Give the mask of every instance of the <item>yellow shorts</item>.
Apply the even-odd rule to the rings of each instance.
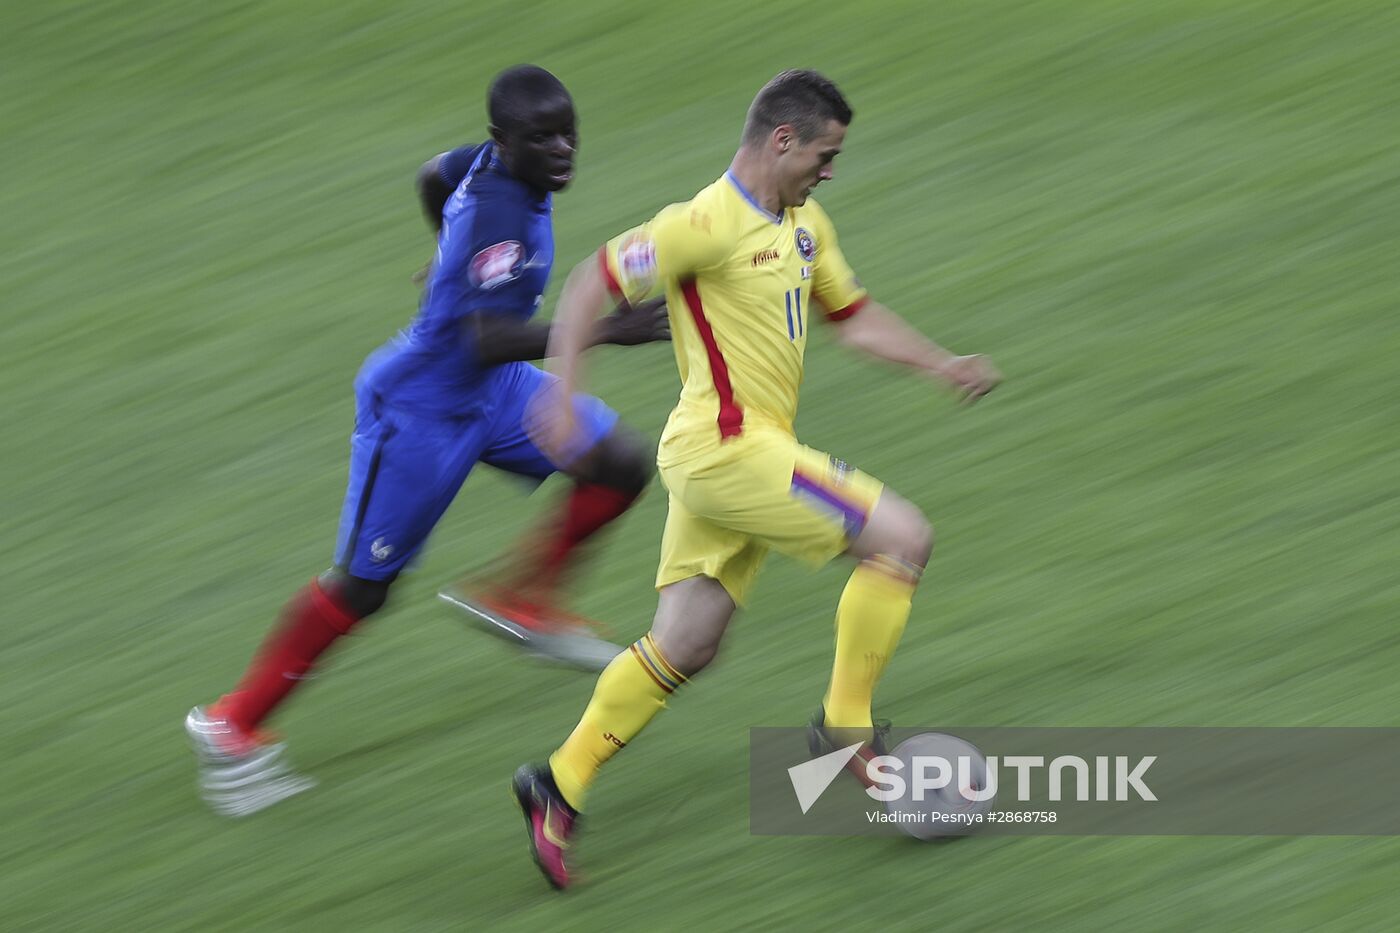
[[[801,445],[793,436],[782,429],[746,424],[743,433],[682,460],[660,463],[660,475],[669,493],[669,508],[656,583],[658,588],[701,574],[718,580],[737,604],[742,605],[769,547],[818,566],[844,551],[863,528],[883,489],[883,483],[827,454]]]

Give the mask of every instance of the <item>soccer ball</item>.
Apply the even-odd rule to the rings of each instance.
[[[919,839],[928,839],[967,835],[975,831],[994,804],[995,787],[988,788],[988,767],[986,758],[976,746],[959,737],[943,733],[921,733],[901,742],[891,754],[902,764],[898,772],[905,780],[905,791],[884,804],[893,821],[905,833]]]

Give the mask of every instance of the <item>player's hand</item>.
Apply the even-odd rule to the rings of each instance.
[[[1002,375],[985,355],[975,354],[954,357],[943,364],[938,371],[938,375],[948,383],[957,394],[960,402],[964,404],[971,404],[994,389],[1002,380]]]
[[[664,298],[656,298],[634,306],[623,303],[612,313],[600,320],[598,342],[623,346],[631,346],[653,342],[670,340],[669,318]]]
[[[524,426],[527,434],[535,445],[560,469],[568,468],[572,457],[572,442],[577,430],[576,415],[571,395],[564,390],[562,383],[551,379],[527,404],[524,419]]]

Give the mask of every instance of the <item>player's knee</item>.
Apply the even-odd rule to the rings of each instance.
[[[664,659],[678,672],[689,678],[710,664],[715,658],[721,641],[736,608],[733,599],[718,580],[699,575],[665,586],[661,591],[657,609],[650,633],[651,640]]]
[[[362,619],[379,611],[386,604],[390,587],[392,581],[376,581],[355,577],[339,570],[331,570],[321,577],[322,586],[333,592],[335,598],[357,618]]]
[[[907,536],[907,554],[903,555],[904,559],[922,568],[926,567],[931,557],[934,545],[934,531],[932,526],[924,516],[916,511]]]
[[[880,552],[919,573],[927,566],[933,549],[934,537],[932,526],[917,510],[911,509],[908,515],[903,516],[898,527],[888,538]]]
[[[619,425],[600,445],[600,455],[589,480],[634,495],[639,495],[650,482],[654,473],[654,457],[641,436]]]
[[[934,533],[931,524],[919,509],[905,500],[892,499],[884,503],[875,537],[868,542],[868,553],[884,554],[902,563],[921,569],[927,565],[933,549]]]

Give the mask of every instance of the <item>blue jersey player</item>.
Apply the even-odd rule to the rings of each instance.
[[[310,785],[286,769],[280,745],[268,742],[258,730],[332,644],[385,604],[391,584],[420,549],[474,466],[481,463],[537,481],[561,470],[575,481],[561,512],[518,559],[514,575],[487,592],[444,594],[523,641],[553,638],[552,590],[580,544],[629,507],[651,478],[650,453],[600,400],[580,395],[574,401],[579,429],[567,449],[547,458],[529,437],[527,411],[557,380],[526,361],[544,357],[549,326],[533,322],[553,263],[552,198],[572,181],[577,137],[573,100],[557,78],[536,66],[518,66],[497,75],[488,95],[491,142],[452,150],[429,161],[418,174],[418,192],[439,240],[420,308],[410,326],[368,358],[355,381],[356,419],[334,568],[312,581],[291,600],[237,687],[208,708],[195,707],[185,721],[200,764],[202,793],[213,808],[229,815],[250,814]],[[668,337],[663,306],[619,307],[601,324],[596,341],[631,345]]]

